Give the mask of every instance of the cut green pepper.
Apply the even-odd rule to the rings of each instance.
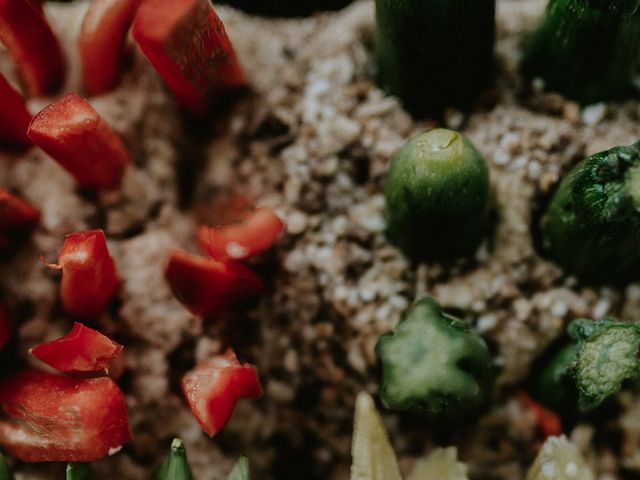
[[[383,375],[380,394],[383,405],[394,410],[415,412],[443,418],[462,418],[474,413],[486,403],[490,396],[494,378],[493,362],[485,341],[460,321],[443,313],[435,299],[427,297],[417,302],[398,325],[393,333],[382,335],[375,349],[382,365]]]
[[[535,381],[533,386],[535,397],[547,406],[555,410],[562,411],[570,411],[576,407],[578,393],[574,382],[568,371],[569,367],[575,360],[577,349],[574,344],[569,344],[556,353],[544,367]]]
[[[595,408],[612,395],[619,391],[624,381],[640,378],[640,360],[637,356],[640,352],[640,324],[607,319],[596,321],[585,319],[577,319],[570,324],[568,331],[570,335],[577,343],[577,351],[575,360],[569,365],[569,372],[574,379],[579,391],[579,405],[582,411],[588,411]]]
[[[396,245],[409,257],[415,260],[431,260],[444,259],[473,254],[481,242],[487,230],[490,217],[490,195],[489,172],[484,159],[467,138],[461,134],[447,129],[436,129],[421,134],[409,141],[393,159],[385,186],[387,233],[389,240]]]
[[[406,109],[416,116],[438,116],[448,107],[467,108],[478,98],[479,94],[492,84],[494,67],[493,47],[495,38],[495,0],[376,0],[376,30],[375,51],[378,84],[387,92],[400,98]]]
[[[567,97],[583,103],[597,102],[621,97],[629,90],[640,59],[640,15],[638,11],[640,0],[550,0],[541,24],[526,42],[522,64],[522,73],[528,77],[542,77],[548,89],[558,91]]]
[[[84,463],[68,463],[66,469],[66,480],[91,480],[92,477],[90,469],[88,465]]]
[[[188,462],[185,448],[181,439],[176,438],[172,441],[170,453],[166,459],[153,474],[152,480],[191,480],[193,479],[191,470]]]
[[[227,478],[227,480],[250,480],[249,459],[245,456],[240,457]]]
[[[640,265],[640,170],[640,142],[633,145],[617,147],[595,154],[577,165],[561,183],[549,205],[542,225],[545,245],[551,258],[567,271],[589,282],[620,282],[636,276]]]

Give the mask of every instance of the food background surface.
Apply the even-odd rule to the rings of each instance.
[[[639,139],[639,101],[581,107],[554,94],[526,93],[516,72],[518,46],[523,33],[532,28],[545,6],[543,0],[498,0],[497,86],[470,115],[448,112],[445,126],[462,130],[486,157],[491,170],[496,212],[492,237],[473,260],[447,266],[411,266],[384,238],[382,185],[389,160],[409,137],[434,123],[415,123],[392,98],[385,97],[372,83],[373,1],[359,1],[342,11],[299,20],[258,19],[224,6],[217,7],[247,73],[250,90],[236,101],[223,105],[215,120],[199,121],[181,116],[155,74],[138,51],[119,89],[90,101],[133,151],[135,167],[127,170],[121,191],[91,197],[76,191],[72,178],[37,148],[21,155],[0,153],[0,184],[15,189],[42,210],[42,222],[29,245],[0,267],[0,288],[20,322],[19,351],[67,332],[70,325],[57,300],[58,274],[43,267],[39,254],[54,262],[65,233],[90,228],[104,228],[123,283],[119,301],[97,325],[126,346],[128,371],[120,382],[127,396],[135,439],[118,454],[94,465],[97,478],[143,479],[166,453],[173,435],[184,439],[196,479],[223,479],[240,453],[249,454],[255,478],[347,478],[354,402],[358,390],[377,391],[378,374],[373,349],[380,334],[390,331],[416,297],[427,292],[435,296],[444,308],[475,325],[493,348],[501,367],[498,398],[487,414],[458,430],[391,414],[385,418],[403,466],[436,444],[457,444],[475,479],[520,480],[535,454],[535,421],[513,395],[536,359],[573,318],[580,316],[640,319],[640,283],[620,289],[583,287],[538,255],[538,214],[561,175],[586,155]],[[257,303],[242,306],[204,325],[172,297],[161,273],[168,249],[183,246],[195,252],[195,219],[215,221],[215,207],[223,197],[238,193],[249,195],[262,205],[275,207],[289,227],[275,249],[255,261],[269,288]],[[241,402],[226,429],[211,441],[202,432],[180,398],[179,377],[197,361],[230,346],[259,369],[267,395],[259,402]],[[620,397],[620,409],[597,425],[578,424],[569,432],[606,478],[631,478],[640,468],[640,405],[633,393]],[[71,60],[76,58],[74,42],[87,2],[47,4],[46,11]],[[62,478],[62,465],[19,465],[19,478],[27,480]],[[9,56],[0,49],[0,70],[11,76]],[[78,87],[75,64],[66,91]],[[30,105],[35,112],[49,101],[37,100]]]

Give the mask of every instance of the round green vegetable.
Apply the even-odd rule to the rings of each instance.
[[[640,142],[627,147],[618,147],[593,155],[575,167],[561,183],[549,205],[542,225],[545,246],[551,258],[569,272],[586,281],[599,283],[624,281],[637,276],[640,260]]]
[[[535,397],[547,406],[555,410],[562,411],[570,411],[575,409],[578,393],[575,384],[568,371],[569,367],[576,357],[577,350],[575,344],[569,344],[564,347],[553,356],[540,372],[533,385]]]
[[[526,42],[521,67],[523,74],[529,78],[538,77],[544,79],[546,88],[557,91],[568,97],[583,103],[589,103],[621,97],[629,91],[640,59],[640,0],[550,0],[541,24]]]
[[[406,109],[416,116],[440,115],[447,107],[468,108],[493,81],[494,65],[493,47],[495,39],[495,0],[376,0],[376,26],[375,57],[377,65],[377,80],[381,87],[389,93],[400,98]]]
[[[421,134],[408,142],[394,158],[385,185],[387,232],[388,239],[400,248],[409,257],[416,260],[430,260],[443,259],[473,254],[483,239],[489,223],[490,199],[489,170],[482,156],[462,134],[447,129],[436,129]]]
[[[443,313],[437,302],[432,298],[427,297],[417,302],[398,325],[393,333],[384,335],[379,339],[376,349],[377,355],[382,365],[383,375],[380,394],[383,405],[389,409],[421,413],[440,418],[464,418],[484,406],[490,395],[494,377],[493,363],[485,341],[460,321]]]

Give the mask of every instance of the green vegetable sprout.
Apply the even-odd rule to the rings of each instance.
[[[14,478],[2,454],[0,454],[0,480],[13,480]]]
[[[490,196],[489,171],[482,156],[462,134],[446,129],[435,129],[419,135],[409,141],[393,159],[385,186],[387,233],[389,240],[396,245],[409,257],[415,260],[435,260],[473,254],[485,236],[490,218]]]
[[[227,480],[250,480],[249,459],[245,456],[241,456],[237,462],[227,478]]]
[[[577,350],[575,359],[569,366],[569,372],[574,379],[579,391],[579,405],[582,410],[587,411],[595,408],[612,395],[619,391],[624,381],[640,378],[640,360],[638,356],[640,349],[640,324],[609,319],[594,321],[587,319],[577,319],[571,323],[568,330],[570,335],[577,343]]]
[[[68,463],[66,469],[66,480],[91,480],[92,477],[90,469],[88,465],[84,463]]]
[[[182,441],[177,438],[172,441],[171,450],[168,456],[155,472],[152,478],[154,480],[192,480],[193,476],[190,467],[188,463],[186,451]]]
[[[494,378],[493,363],[486,342],[460,321],[442,312],[441,308],[433,298],[428,297],[416,302],[392,333],[383,335],[378,342],[376,351],[382,365],[383,373],[380,395],[383,405],[389,409],[422,413],[435,417],[460,419],[475,412],[489,400]]]
[[[576,275],[583,280],[596,283],[624,281],[637,275],[640,264],[640,169],[640,142],[630,146],[621,146],[593,155],[577,165],[561,183],[548,206],[542,226],[545,246],[551,258],[568,272]]]
[[[638,10],[640,0],[550,0],[541,24],[526,42],[521,68],[524,75],[530,78],[541,77],[545,82],[546,88],[557,91],[570,98],[583,103],[597,102],[621,97],[629,90],[640,59],[640,14]]]
[[[495,38],[495,0],[376,0],[376,29],[375,52],[378,84],[387,92],[400,98],[406,109],[416,116],[439,116],[447,107],[468,108],[492,82],[494,69],[493,49]]]

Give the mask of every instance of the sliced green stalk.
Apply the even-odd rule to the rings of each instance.
[[[473,254],[485,236],[490,218],[490,195],[489,170],[483,157],[465,136],[455,131],[444,129],[435,129],[420,134],[408,142],[393,159],[385,184],[385,215],[387,222],[387,235],[390,241],[396,245],[410,258],[416,260],[440,260]]]
[[[152,480],[191,480],[193,479],[191,470],[188,462],[185,448],[181,439],[176,438],[172,441],[170,453],[166,459],[155,472],[153,475]]]
[[[0,480],[13,480],[14,478],[2,454],[0,454]]]
[[[434,450],[424,459],[418,461],[415,466],[408,480],[468,480],[468,467],[463,463],[458,461],[458,454],[456,446],[446,448],[438,448]]]
[[[568,272],[576,275],[583,280],[596,283],[625,281],[632,278],[637,278],[640,266],[640,171],[640,142],[630,146],[620,146],[591,156],[576,166],[561,183],[548,206],[542,225],[545,245],[551,258]]]
[[[408,312],[393,333],[384,335],[379,339],[376,350],[382,365],[383,375],[380,391],[380,396],[384,406],[394,410],[415,412],[441,418],[460,419],[474,413],[486,404],[490,396],[494,378],[493,362],[486,344],[483,339],[460,321],[443,313],[440,306],[434,299],[427,297],[417,302]]]
[[[569,367],[569,372],[574,378],[579,391],[579,405],[581,409],[586,411],[594,409],[612,395],[618,392],[624,381],[640,378],[640,360],[637,356],[640,352],[640,323],[624,322],[607,319],[596,321],[585,319],[577,319],[570,324],[568,332],[577,342],[577,352],[575,360]]]
[[[90,469],[88,465],[84,463],[68,463],[66,469],[66,480],[91,480],[92,477]]]
[[[550,0],[541,24],[526,42],[521,71],[528,77],[542,77],[548,89],[558,91],[569,98],[585,103],[596,102],[621,97],[629,90],[640,58],[640,15],[638,11],[640,0]]]
[[[402,480],[396,457],[390,442],[381,417],[376,408],[372,397],[364,391],[357,396],[356,405],[352,451],[353,462],[351,470],[351,480]]]
[[[227,480],[250,480],[249,459],[245,456],[240,457],[227,478]]]
[[[528,472],[525,480],[595,480],[595,475],[586,462],[576,446],[572,443],[563,435],[559,437],[549,437],[542,447],[533,465]]]

